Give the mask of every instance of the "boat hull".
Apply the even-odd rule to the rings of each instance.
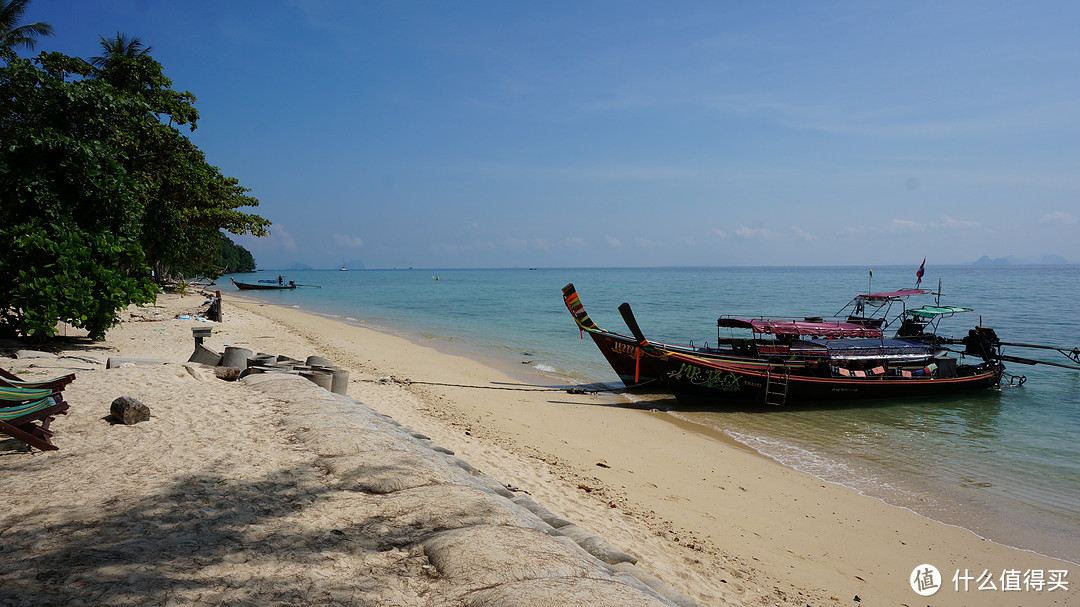
[[[643,354],[634,338],[602,330],[582,329],[588,334],[614,371],[627,386],[662,381],[663,375],[652,363],[652,358]],[[755,369],[778,368],[792,370],[804,369],[807,363],[802,360],[789,360],[770,362],[761,357],[741,356],[719,350],[686,347],[663,344],[664,349],[680,352],[710,360],[720,364],[736,367]]]
[[[991,389],[999,386],[1003,366],[996,364],[966,365],[959,367],[958,377],[940,378],[929,375],[918,377],[885,374],[863,377],[814,376],[809,369],[802,373],[787,373],[781,368],[752,369],[726,365],[696,357],[668,352],[661,354],[649,352],[650,366],[660,374],[667,389],[680,398],[689,397],[700,404],[702,397],[718,404],[754,402],[777,405],[817,402],[928,397]]]
[[[238,282],[232,279],[232,283],[240,290],[284,290],[295,289],[296,285],[264,284],[255,284]]]
[[[601,329],[589,318],[572,284],[563,288],[564,302],[581,331],[588,334],[609,364],[626,386],[633,387],[643,384],[654,384],[662,381],[662,376],[651,364],[649,356],[644,356],[635,338]],[[658,344],[666,349],[711,359],[723,364],[743,367],[760,368],[771,367],[773,364],[760,357],[738,355],[731,349],[709,348],[699,348],[666,344]],[[786,368],[796,369],[805,367],[805,362],[801,360],[786,360],[778,364]]]

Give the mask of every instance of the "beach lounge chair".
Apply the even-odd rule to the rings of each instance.
[[[27,381],[22,379],[10,372],[0,368],[0,387],[27,388],[31,389],[48,388],[57,391],[61,390],[68,384],[75,380],[75,375],[71,374],[49,380],[41,381]]]
[[[0,433],[9,436],[26,444],[44,451],[59,449],[51,442],[52,432],[49,427],[55,416],[68,413],[69,405],[63,400],[60,390],[52,388],[25,388],[2,386],[0,390]]]

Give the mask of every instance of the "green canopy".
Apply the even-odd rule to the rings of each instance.
[[[968,308],[947,306],[949,307],[924,306],[919,308],[906,311],[909,315],[921,318],[931,318],[963,312],[970,312],[974,310]]]

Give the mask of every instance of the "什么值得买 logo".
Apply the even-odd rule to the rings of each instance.
[[[912,589],[918,594],[925,597],[935,594],[941,588],[941,575],[937,568],[929,564],[921,564],[914,569],[911,574],[909,580]]]

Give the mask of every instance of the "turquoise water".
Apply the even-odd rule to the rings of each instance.
[[[1080,371],[1009,363],[1007,372],[1028,377],[1025,386],[930,400],[892,400],[845,407],[791,408],[751,412],[687,410],[668,396],[643,397],[642,405],[667,409],[688,420],[717,428],[783,463],[942,521],[962,526],[999,542],[1080,562]],[[793,268],[717,268],[310,271],[287,273],[285,279],[321,287],[244,295],[275,303],[354,320],[368,326],[439,341],[488,359],[529,364],[550,376],[553,382],[619,385],[618,379],[589,339],[582,340],[561,299],[561,286],[573,281],[592,318],[602,327],[626,333],[616,306],[628,300],[648,337],[676,343],[715,342],[717,315],[832,315],[858,293],[914,287],[914,267],[875,267],[871,286],[866,267]],[[971,307],[975,312],[944,320],[940,333],[960,337],[978,322],[994,327],[1002,341],[1080,347],[1080,266],[995,267],[954,266],[929,269],[922,285],[934,288],[943,279],[943,304]],[[1059,354],[1007,348],[1005,353],[1070,363]],[[237,275],[238,280],[251,282],[277,273]]]

